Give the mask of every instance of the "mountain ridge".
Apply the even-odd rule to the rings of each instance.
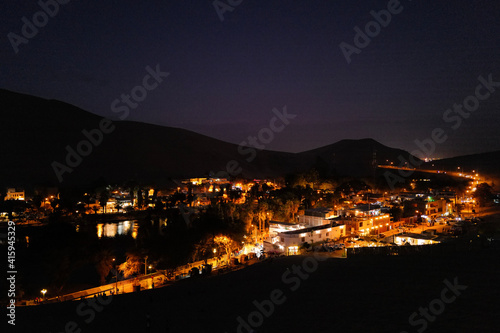
[[[103,178],[110,182],[123,182],[130,179],[153,183],[167,183],[169,179],[208,176],[239,176],[249,178],[271,178],[304,171],[314,168],[329,176],[339,177],[344,176],[365,177],[373,175],[376,164],[392,161],[397,163],[399,155],[407,158],[410,154],[404,150],[388,147],[370,138],[357,140],[346,139],[311,150],[295,153],[246,148],[185,129],[131,121],[108,120],[108,127],[114,130],[102,134],[102,141],[97,133],[105,118],[64,102],[32,96],[0,89],[0,104],[4,110],[2,155],[7,163],[0,164],[0,186],[21,186],[37,184],[47,184],[61,186],[81,185]],[[84,148],[92,151],[86,156],[81,156],[81,161],[70,164],[67,159],[69,152],[86,152]],[[94,144],[90,147],[82,141],[90,142],[90,133],[94,133]],[[57,165],[61,173],[58,182]]]

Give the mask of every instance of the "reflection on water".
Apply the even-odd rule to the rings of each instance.
[[[107,237],[115,237],[118,235],[131,235],[134,239],[137,237],[137,233],[139,225],[134,221],[119,221],[121,222],[105,223],[101,223],[97,224],[97,234],[98,238]]]

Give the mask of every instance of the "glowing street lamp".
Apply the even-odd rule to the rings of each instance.
[[[41,291],[42,295],[42,298],[45,299],[45,295],[47,291],[46,289],[42,289]]]
[[[117,293],[117,289],[118,291],[117,285],[117,281],[118,281],[117,277],[118,273],[116,262],[116,260],[114,257],[112,260],[114,264],[115,272],[115,296]]]

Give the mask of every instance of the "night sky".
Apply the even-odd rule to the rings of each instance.
[[[273,108],[281,109],[286,105],[288,112],[298,116],[265,148],[276,150],[298,152],[333,143],[339,140],[371,137],[386,145],[411,151],[417,148],[414,141],[429,138],[434,128],[442,128],[449,137],[444,143],[438,144],[433,157],[447,157],[500,149],[500,87],[487,98],[455,130],[451,127],[456,122],[444,122],[443,115],[454,103],[461,104],[467,96],[474,95],[479,75],[500,82],[500,2],[460,0],[446,1],[400,1],[399,10],[371,41],[347,62],[339,45],[343,42],[354,45],[355,26],[364,31],[366,24],[374,20],[370,12],[386,9],[390,1],[243,1],[231,11],[225,12],[221,21],[212,1],[72,1],[60,6],[59,11],[26,43],[20,44],[16,54],[8,36],[10,32],[22,36],[23,16],[33,23],[33,15],[42,9],[36,1],[9,1],[0,11],[0,88],[68,102],[93,113],[117,119],[117,115],[111,111],[111,102],[141,83],[149,66],[170,73],[156,89],[152,90],[127,119],[187,129],[238,144],[270,123]]]

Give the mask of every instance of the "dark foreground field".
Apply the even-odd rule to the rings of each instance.
[[[312,257],[298,256],[265,261],[232,273],[208,278],[188,279],[169,287],[132,294],[122,295],[101,302],[110,304],[101,305],[97,302],[94,307],[81,301],[17,309],[16,331],[24,332],[238,332],[238,316],[256,325],[256,332],[416,332],[420,329],[429,332],[500,332],[500,294],[498,284],[500,280],[499,249],[482,249],[472,251],[461,251],[455,254],[378,257],[316,260]],[[412,327],[408,318],[421,307],[427,309],[431,303],[435,312],[427,315],[414,314]],[[468,287],[464,290],[443,291],[447,286],[444,280]],[[262,304],[268,317],[257,314],[254,300]],[[310,273],[288,271],[294,265],[305,266]],[[271,308],[269,299],[271,292],[276,305]],[[239,332],[249,332],[242,326]]]

